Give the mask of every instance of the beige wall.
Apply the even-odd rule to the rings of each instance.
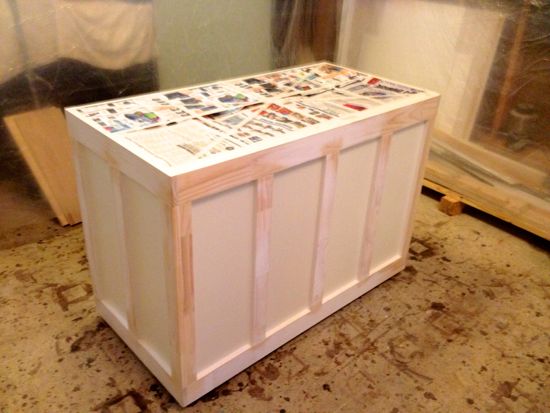
[[[271,52],[271,24],[272,0],[154,0],[155,20],[160,86],[163,89],[239,76],[270,69],[272,65]]]

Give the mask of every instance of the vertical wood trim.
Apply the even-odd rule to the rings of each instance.
[[[255,236],[254,273],[253,299],[252,320],[251,345],[256,345],[264,340],[266,335],[267,313],[267,283],[270,266],[269,248],[270,244],[271,218],[273,186],[273,175],[268,175],[261,178],[256,181],[256,213]]]
[[[330,220],[334,203],[339,155],[339,150],[335,149],[325,156],[324,165],[324,172],[321,191],[321,195],[319,212],[317,226],[317,230],[315,246],[314,269],[312,279],[310,297],[310,310],[315,311],[321,306],[324,288],[325,275],[326,271],[325,267],[327,247],[329,238]]]
[[[382,199],[383,194],[392,133],[386,133],[381,136],[376,153],[376,160],[373,178],[371,186],[363,236],[361,256],[360,259],[358,277],[360,281],[368,277],[370,272],[370,268],[374,243],[375,229],[375,225]]]
[[[410,206],[407,210],[409,214],[408,220],[405,231],[403,232],[404,236],[403,241],[402,256],[407,257],[413,230],[414,216],[418,202],[422,186],[425,168],[429,156],[431,137],[434,125],[434,119],[432,118],[431,120],[424,122],[424,130],[422,138],[423,142],[422,154],[419,160],[417,160],[416,180],[413,193],[411,194],[412,198],[409,202]]]
[[[171,326],[172,330],[170,336],[173,341],[173,345],[171,355],[171,375],[176,384],[176,388],[183,388],[185,375],[184,350],[184,302],[183,304],[184,290],[183,256],[182,249],[182,233],[180,225],[181,221],[180,206],[168,206],[170,214],[170,220],[169,218],[171,232],[170,236],[171,238],[169,243],[171,252],[168,256],[172,265],[171,271],[172,277],[172,284],[167,285],[168,307],[169,313],[173,313],[173,318]]]
[[[114,216],[116,225],[117,241],[119,252],[120,267],[126,288],[126,304],[125,306],[127,327],[132,334],[137,335],[134,311],[134,297],[131,279],[129,261],[126,238],[126,230],[125,225],[120,171],[112,166],[109,167],[113,192],[114,208]]]
[[[193,259],[192,242],[192,204],[189,202],[175,208],[175,232],[176,254],[178,254],[178,269],[176,275],[178,324],[180,355],[180,374],[183,385],[186,385],[196,380],[195,320]]]
[[[165,286],[168,314],[170,353],[170,372],[171,380],[174,384],[176,388],[182,388],[182,370],[180,360],[180,356],[182,353],[182,344],[180,338],[180,330],[183,325],[183,306],[179,297],[183,296],[183,288],[180,288],[178,280],[183,280],[182,271],[181,249],[179,225],[179,213],[178,208],[165,203],[164,209],[165,223],[165,233],[163,241],[163,255],[166,265],[165,269],[166,271]]]

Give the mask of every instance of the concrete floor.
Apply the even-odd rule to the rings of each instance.
[[[62,234],[70,228],[60,226],[48,203],[40,193],[38,188],[28,179],[13,180],[0,178],[0,250],[14,247],[49,238],[55,235]]]
[[[420,200],[407,269],[255,364],[186,409],[182,409],[96,314],[80,225],[56,234],[46,230],[47,239],[0,250],[0,412],[389,412],[550,412],[550,249],[548,243],[507,227],[466,214],[450,218],[437,210],[437,201],[423,195]]]

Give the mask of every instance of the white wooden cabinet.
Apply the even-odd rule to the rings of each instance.
[[[414,203],[419,191],[427,149],[427,138],[439,97],[430,91],[421,92],[373,102],[366,110],[356,111],[232,150],[171,165],[131,139],[150,130],[108,132],[102,116],[120,108],[124,101],[159,96],[155,94],[94,105],[102,115],[98,118],[91,105],[66,109],[67,121],[73,139],[88,258],[99,313],[182,405],[188,404],[404,268],[410,239]],[[159,117],[152,120],[157,135],[172,130]],[[322,99],[317,96],[276,98],[279,105],[294,99]],[[184,114],[198,119],[187,107]]]

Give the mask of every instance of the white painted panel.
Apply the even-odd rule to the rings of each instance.
[[[255,209],[255,185],[251,183],[194,202],[192,206],[192,226],[195,286],[197,371],[201,371],[225,356],[250,342],[252,319],[252,303]]]
[[[98,298],[102,301],[111,309],[116,311],[116,315],[122,322],[126,324],[126,286],[120,264],[120,255],[114,210],[115,206],[109,165],[91,151],[79,144],[77,149],[78,153],[88,215],[87,219],[90,232],[89,236],[93,247],[95,261],[93,267],[95,281],[98,285],[95,292],[102,292]]]
[[[311,281],[313,272],[314,254],[323,165],[323,160],[316,160],[290,169],[275,175],[273,186],[272,226],[271,230],[270,261],[270,269],[268,281],[267,320],[267,330],[272,329],[289,318],[309,307],[309,298]]]
[[[371,266],[371,273],[388,264],[394,259],[400,256],[404,243],[409,241],[405,239],[408,221],[410,217],[412,205],[417,187],[418,171],[422,154],[425,126],[424,122],[397,132],[392,136],[381,204],[375,225],[373,256]]]
[[[169,317],[165,279],[169,278],[169,264],[166,259],[167,238],[171,234],[168,228],[169,220],[167,214],[169,210],[160,200],[143,187],[128,177],[121,175],[121,183],[126,239],[126,247],[129,260],[129,272],[137,338],[160,359],[161,364],[169,366],[170,356]]]
[[[325,297],[352,281],[356,278],[363,240],[363,234],[372,182],[378,139],[352,147],[342,152],[340,156],[337,175],[337,182],[333,212],[330,225],[329,240],[327,251],[326,273],[324,293]]]

